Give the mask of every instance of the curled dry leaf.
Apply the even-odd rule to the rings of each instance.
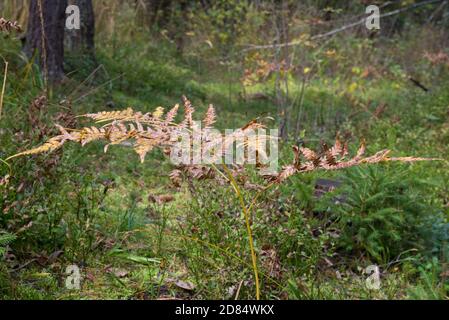
[[[187,291],[191,291],[195,290],[195,287],[193,283],[185,281],[179,280],[175,281],[174,284],[178,287]]]
[[[128,270],[117,268],[118,269],[113,269],[113,273],[116,277],[120,278],[124,278],[128,276],[129,272]]]
[[[14,21],[8,20],[2,17],[0,17],[0,32],[10,32],[14,30],[14,31],[21,32],[22,30],[21,26],[19,25],[17,21]]]
[[[174,196],[172,195],[154,195],[150,194],[148,197],[149,202],[153,203],[162,204],[174,201]]]

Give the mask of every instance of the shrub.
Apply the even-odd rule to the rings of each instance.
[[[339,243],[342,248],[348,251],[355,251],[368,256],[379,262],[386,262],[407,250],[414,249],[424,249],[426,244],[425,232],[431,227],[431,223],[437,221],[437,213],[435,208],[428,204],[424,195],[426,189],[425,185],[407,171],[394,166],[389,168],[371,167],[358,167],[348,171],[346,175],[341,178],[343,186],[340,190],[342,201],[335,201],[335,195],[330,196],[325,200],[329,205],[330,211],[336,215],[341,225],[342,232]]]

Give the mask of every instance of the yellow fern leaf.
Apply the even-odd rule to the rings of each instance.
[[[179,104],[176,104],[167,114],[165,120],[165,124],[169,124],[169,123],[173,122],[178,112],[179,106]]]
[[[382,150],[371,156],[363,157],[366,148],[363,140],[356,154],[351,160],[343,161],[343,159],[347,152],[347,144],[343,145],[337,140],[333,148],[329,149],[324,145],[324,154],[320,159],[317,154],[317,153],[307,148],[302,148],[294,147],[294,151],[295,159],[293,164],[285,166],[283,168],[279,174],[267,177],[277,183],[281,183],[289,177],[297,173],[308,172],[321,169],[322,170],[338,170],[360,165],[365,164],[372,164],[395,161],[404,162],[427,161],[442,160],[435,158],[407,157],[388,157],[390,150]],[[299,152],[309,161],[300,166],[299,165]]]
[[[135,114],[132,108],[127,108],[127,109],[119,111],[112,111],[108,112],[106,111],[95,113],[91,113],[83,115],[83,117],[87,117],[92,119],[98,122],[101,122],[115,120],[121,120],[130,118],[134,116]]]
[[[61,135],[52,138],[40,146],[20,153],[14,155],[6,159],[6,161],[16,157],[28,155],[32,155],[44,153],[54,151],[58,149],[64,144],[63,135]]]
[[[152,114],[153,118],[155,119],[159,119],[163,116],[164,112],[164,108],[160,106],[156,108],[156,109]]]
[[[210,104],[207,111],[204,121],[204,122],[205,127],[210,127],[215,123],[216,117],[215,110],[212,104]]]
[[[156,144],[157,144],[155,140],[150,139],[146,138],[137,138],[136,141],[134,148],[135,152],[139,155],[140,159],[140,160],[143,164],[146,154],[153,149]]]
[[[83,146],[88,143],[97,140],[104,139],[106,136],[106,130],[103,128],[99,128],[92,126],[91,128],[87,127],[82,130],[80,134],[80,142],[82,146]]]

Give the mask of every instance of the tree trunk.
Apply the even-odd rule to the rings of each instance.
[[[67,5],[67,0],[31,0],[29,12],[28,27],[24,51],[30,59],[34,57],[39,64],[44,75],[45,82],[57,83],[63,79],[64,75],[63,65],[64,47],[63,43],[65,22],[65,12]]]
[[[167,24],[170,17],[170,13],[172,4],[172,0],[146,0],[145,5],[146,3],[147,15],[147,20],[150,27],[154,27],[163,28]]]
[[[150,28],[158,30],[167,29],[169,38],[175,43],[177,51],[182,54],[184,47],[185,34],[186,30],[187,12],[191,0],[179,0],[175,1],[171,0],[146,0],[145,4],[147,13],[147,22]]]
[[[70,30],[66,29],[65,34],[65,38],[64,40],[66,49],[73,53],[80,54],[85,54],[89,55],[91,59],[95,60],[95,44],[94,40],[95,30],[95,19],[93,7],[92,0],[68,0],[69,5],[77,5],[80,10],[80,29],[78,30],[74,29]]]

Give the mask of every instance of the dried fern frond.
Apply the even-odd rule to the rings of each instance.
[[[17,21],[14,21],[8,20],[2,17],[0,17],[0,31],[3,32],[10,32],[13,30],[18,31],[16,32],[21,32],[22,30],[21,26],[19,25]]]
[[[195,110],[189,100],[183,96],[184,108],[184,119],[179,123],[175,123],[174,120],[178,112],[179,105],[175,105],[166,115],[164,120],[164,108],[158,107],[153,113],[145,113],[137,112],[130,108],[120,111],[115,111],[91,113],[82,116],[91,119],[103,126],[95,126],[85,127],[79,130],[75,129],[65,129],[57,125],[62,134],[52,138],[40,146],[17,154],[7,159],[10,159],[20,156],[37,154],[54,151],[59,148],[67,141],[79,142],[83,146],[94,141],[103,140],[107,142],[104,149],[106,153],[110,145],[115,145],[120,144],[126,141],[131,141],[134,150],[138,155],[141,161],[143,162],[147,153],[155,148],[159,148],[170,151],[170,149],[176,141],[173,137],[178,136],[181,131],[187,129],[188,133],[194,129],[198,129],[196,124],[193,120],[193,114]],[[206,127],[200,132],[202,136],[208,137],[207,129],[212,125],[215,120],[215,110],[210,104],[204,120]],[[234,134],[232,138],[238,138],[246,132],[246,130],[259,128],[261,126],[257,122],[253,121]],[[212,149],[220,139],[216,139],[212,137],[206,146]],[[222,156],[221,151],[216,156]]]
[[[80,142],[82,146],[83,146],[93,141],[104,139],[108,133],[106,129],[104,128],[98,128],[94,126],[90,127],[86,127],[82,129],[80,133],[74,133],[74,135],[72,140]]]
[[[138,154],[141,161],[143,164],[146,154],[149,152],[157,145],[156,140],[143,137],[136,138],[136,142],[134,148],[135,152]]]
[[[182,123],[180,124],[182,128],[186,127],[190,127],[189,128],[193,126],[193,114],[195,111],[190,101],[184,96],[181,98],[183,99],[184,107],[184,119]]]
[[[167,125],[173,122],[175,118],[177,115],[179,107],[179,104],[176,104],[166,115],[165,120],[165,124]]]
[[[155,111],[152,114],[152,116],[153,118],[158,120],[159,119],[164,115],[164,108],[159,106],[160,107],[157,107]]]
[[[91,126],[80,129],[67,129],[57,125],[60,134],[50,139],[41,146],[21,152],[8,158],[7,160],[20,156],[37,154],[54,151],[62,147],[67,140],[79,143],[83,146],[90,142],[102,140],[106,142],[104,149],[105,153],[111,145],[124,144],[131,145],[143,163],[146,154],[156,148],[162,149],[165,154],[171,154],[181,131],[186,130],[191,138],[195,130],[200,130],[202,154],[210,151],[209,158],[210,163],[217,163],[232,148],[235,142],[240,147],[246,148],[246,156],[255,156],[254,160],[258,168],[262,167],[259,161],[260,157],[266,158],[266,141],[278,138],[263,134],[251,135],[251,130],[255,131],[266,127],[254,119],[241,128],[223,136],[214,134],[211,130],[216,118],[214,107],[210,104],[203,121],[205,128],[201,128],[193,119],[194,108],[187,98],[183,96],[184,112],[184,118],[178,123],[174,122],[180,106],[176,105],[164,116],[164,110],[161,106],[151,113],[135,112],[131,107],[121,111],[91,113],[83,116],[94,120],[99,126]],[[389,157],[390,150],[382,150],[371,156],[365,157],[366,146],[363,140],[354,158],[346,159],[348,152],[348,143],[343,143],[337,138],[334,145],[330,148],[323,143],[320,151],[315,151],[305,147],[293,146],[294,158],[293,163],[283,167],[279,173],[267,177],[270,181],[281,183],[291,176],[299,173],[317,170],[336,170],[364,164],[376,163],[393,161],[408,162],[431,160],[440,160],[415,157]],[[217,175],[211,166],[203,165],[182,165],[178,171],[173,171],[170,177],[178,185],[184,176],[193,179],[222,179],[223,175]],[[249,150],[254,151],[251,155]]]
[[[57,136],[52,138],[41,146],[17,154],[8,158],[7,160],[12,159],[12,158],[21,156],[39,154],[47,152],[51,152],[56,150],[60,148],[63,144],[61,141],[61,136]]]
[[[129,107],[127,109],[119,111],[111,111],[107,112],[105,111],[97,113],[91,113],[83,115],[81,116],[84,117],[90,118],[98,122],[108,121],[115,120],[115,121],[127,119],[133,117],[135,113],[134,113],[133,109]]]
[[[215,123],[216,117],[215,110],[212,104],[210,104],[207,111],[205,119],[203,120],[205,127],[210,127]]]
[[[8,158],[7,160],[11,159],[15,157],[23,156],[28,155],[32,155],[44,153],[48,152],[52,152],[58,149],[63,146],[64,143],[68,140],[73,140],[74,138],[64,129],[61,126],[57,125],[58,129],[60,130],[62,134],[54,137],[50,139],[42,145],[38,147],[22,152]]]
[[[408,157],[389,157],[390,150],[385,149],[378,152],[371,156],[363,157],[366,150],[366,146],[363,140],[355,156],[351,159],[345,161],[344,159],[347,154],[347,144],[343,144],[337,139],[334,146],[330,149],[324,146],[320,157],[319,153],[307,148],[300,148],[296,146],[293,146],[294,158],[294,163],[283,167],[281,171],[276,175],[267,176],[268,179],[276,183],[281,183],[290,177],[296,174],[318,170],[337,170],[365,164],[374,164],[384,162],[390,162],[394,161],[405,162],[430,161],[441,160],[436,158]],[[306,161],[301,163],[301,154]]]

